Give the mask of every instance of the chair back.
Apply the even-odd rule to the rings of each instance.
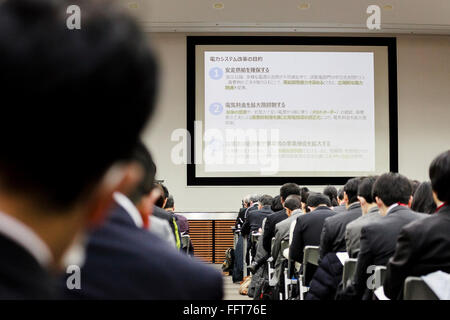
[[[356,271],[357,259],[350,258],[344,262],[343,273],[342,282],[343,280],[343,288],[345,289],[352,280],[354,276]]]
[[[409,277],[405,280],[404,287],[404,300],[439,300],[437,296],[434,293],[422,279],[418,277]]]
[[[303,263],[303,276],[306,276],[306,272],[307,266],[308,264],[312,264],[316,266],[318,266],[319,256],[320,258],[319,250],[319,246],[305,246],[304,250]]]
[[[190,236],[188,234],[184,234],[181,236],[182,248],[186,248],[186,252],[189,253],[190,243]]]

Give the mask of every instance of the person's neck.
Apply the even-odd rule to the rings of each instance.
[[[23,224],[29,228],[46,244],[50,251],[53,259],[52,263],[49,267],[52,269],[59,269],[59,262],[67,249],[71,244],[81,227],[86,224],[85,217],[81,212],[80,208],[74,208],[62,211],[53,209],[34,202],[25,197],[9,194],[0,193],[0,211]]]
[[[366,203],[364,206],[363,215],[367,214],[372,208],[377,207],[377,204],[375,203]]]
[[[355,201],[351,203],[347,203],[346,206],[347,209],[354,204],[358,202],[359,201]]]

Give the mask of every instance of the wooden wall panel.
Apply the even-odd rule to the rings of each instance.
[[[225,252],[228,248],[233,247],[233,233],[231,227],[235,225],[235,220],[216,220],[215,223],[215,259],[214,263],[222,263],[225,258]]]
[[[234,220],[189,220],[190,234],[194,249],[194,255],[204,261],[211,263],[222,263],[225,258],[225,252],[228,248],[233,247],[233,233],[231,229],[235,222]]]
[[[212,253],[213,241],[213,221],[201,220],[190,220],[189,223],[189,232],[194,249],[194,255],[202,260],[206,262],[212,263],[213,259]]]

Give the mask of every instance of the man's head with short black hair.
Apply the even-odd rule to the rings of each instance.
[[[259,205],[260,209],[267,206],[271,206],[273,201],[273,197],[269,195],[262,195],[259,199]]]
[[[166,202],[165,207],[164,209],[168,211],[174,211],[175,207],[174,209],[174,199],[172,195],[169,195]]]
[[[375,202],[375,198],[374,200],[372,193],[373,189],[373,186],[378,177],[379,176],[371,176],[363,179],[360,184],[358,188],[358,197],[363,197],[366,202],[370,204]]]
[[[282,204],[285,201],[289,195],[300,195],[300,189],[298,185],[294,183],[285,183],[280,189],[280,196]]]
[[[280,199],[281,199],[280,195],[276,195],[273,199],[271,207],[271,209],[273,212],[277,212],[283,210],[283,204],[282,204]]]
[[[318,207],[321,206],[325,206],[329,207],[331,206],[331,202],[328,196],[325,195],[321,193],[315,192],[310,192],[309,195],[307,202],[307,206],[313,211]]]
[[[385,216],[387,208],[396,203],[409,204],[411,197],[412,187],[409,179],[402,175],[398,173],[394,173],[390,172],[382,175],[376,180],[373,186],[373,193],[372,195],[375,200],[376,201],[381,213]]]
[[[429,174],[433,191],[434,192],[437,204],[440,205],[440,202],[445,202],[450,203],[450,149],[437,156],[432,162],[429,168]]]
[[[140,141],[139,141],[134,150],[132,156],[132,160],[140,165],[142,169],[142,176],[139,182],[133,190],[127,195],[130,200],[136,205],[141,201],[142,197],[148,195],[153,188],[156,171],[156,166],[154,162],[150,153],[145,145]]]
[[[138,24],[123,8],[105,0],[38,0],[6,0],[0,2],[0,95],[2,100],[0,134],[1,139],[0,156],[0,206],[7,206],[6,213],[25,224],[44,240],[52,252],[55,263],[63,259],[64,252],[78,233],[102,220],[105,210],[110,207],[114,191],[125,191],[134,186],[140,175],[131,159],[143,128],[153,111],[157,85],[157,68],[155,59],[149,47],[148,36],[141,31]],[[78,5],[82,11],[81,30],[69,30],[66,25],[68,5]]]
[[[337,189],[333,186],[327,186],[323,191],[323,193],[324,195],[329,197],[331,204],[331,206],[338,206],[337,195],[338,194]]]
[[[347,201],[347,206],[348,206],[358,201],[357,194],[358,196],[358,188],[362,178],[358,177],[347,180],[349,181],[344,185],[344,197]]]
[[[286,212],[289,216],[294,211],[301,208],[301,199],[300,195],[296,195],[294,194],[288,196],[283,205],[286,210]]]
[[[159,207],[164,209],[169,196],[170,196],[168,188],[163,184],[161,183],[157,183],[159,190],[160,188],[161,193],[160,197],[156,200],[155,205]]]
[[[376,176],[371,176],[363,179],[360,184],[358,188],[358,198],[361,204],[362,210],[364,214],[368,213],[370,209],[376,205],[375,199],[373,197],[373,186],[375,182],[378,177]]]
[[[9,0],[0,2],[0,91],[2,101],[0,135],[3,139],[0,150],[0,179],[2,189],[31,198],[42,205],[62,209],[72,206],[79,199],[90,194],[94,186],[111,165],[120,160],[129,160],[140,133],[153,109],[156,89],[156,65],[154,56],[149,49],[147,36],[141,32],[136,22],[126,12],[106,1],[94,1]],[[67,7],[72,4],[80,5],[82,15],[82,26],[80,30],[70,30],[66,27]]]

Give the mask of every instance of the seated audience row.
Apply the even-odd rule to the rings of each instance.
[[[248,233],[256,232],[262,236],[254,249],[256,256],[249,269],[253,274],[252,285],[264,286],[262,279],[269,277],[267,268],[261,268],[272,256],[271,265],[275,270],[271,278],[274,292],[279,292],[284,280],[281,274],[289,269],[301,275],[303,266],[299,270],[288,265],[288,258],[293,262],[303,264],[303,252],[306,246],[317,246],[321,249],[317,268],[307,268],[308,272],[303,280],[310,288],[304,299],[310,300],[351,299],[375,300],[373,286],[368,284],[375,266],[387,266],[387,273],[383,291],[391,299],[401,299],[403,295],[403,284],[407,276],[421,276],[436,271],[450,272],[450,237],[447,231],[450,226],[449,209],[450,191],[450,151],[445,151],[432,162],[429,171],[431,182],[412,181],[398,173],[386,173],[378,176],[351,178],[339,192],[333,187],[329,186],[325,188],[323,193],[312,192],[293,183],[287,183],[281,187],[279,198],[284,209],[272,213],[269,209],[264,213],[254,210],[248,216],[260,214]],[[349,283],[342,283],[343,264],[349,258],[357,259],[356,270]],[[283,241],[289,241],[288,255],[281,250]],[[268,203],[265,199],[270,196],[262,196],[260,202]]]

